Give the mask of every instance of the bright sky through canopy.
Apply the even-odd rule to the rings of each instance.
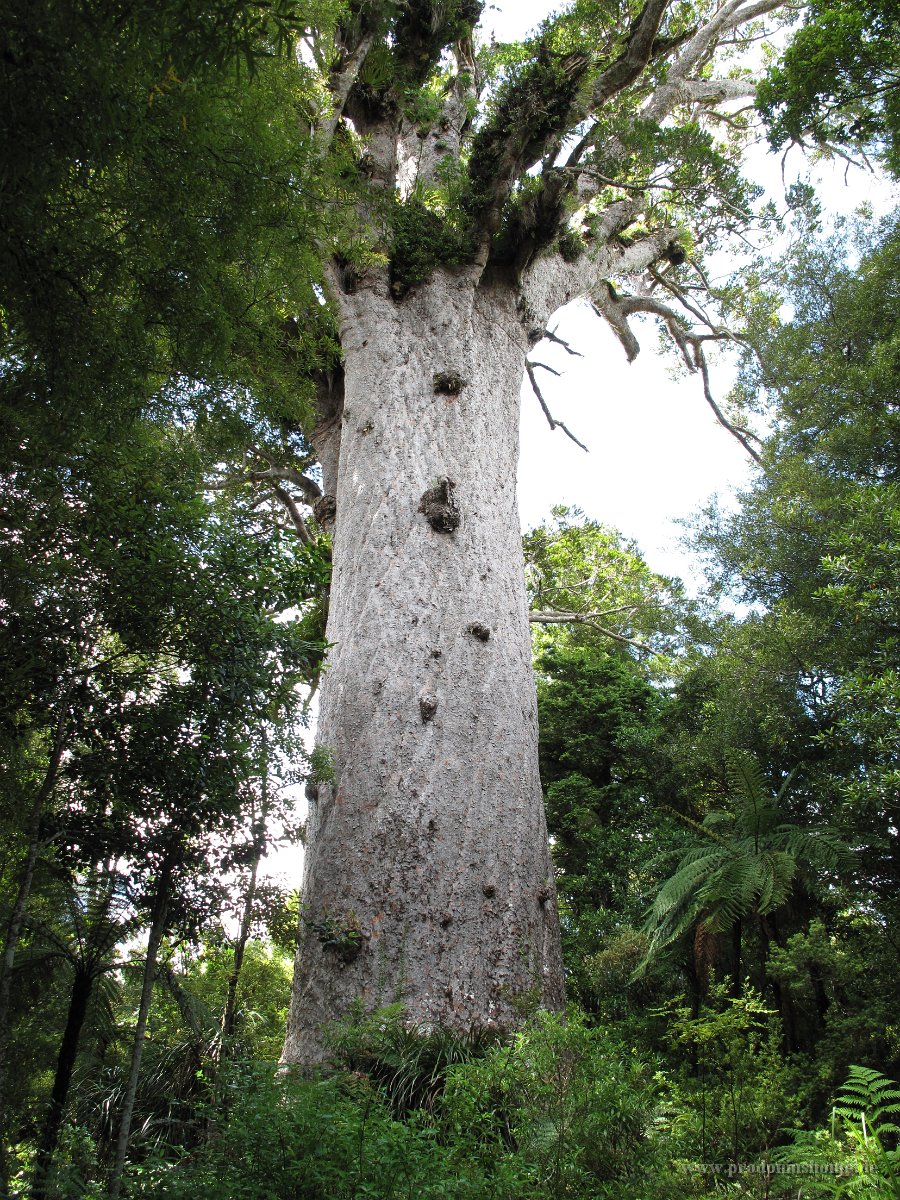
[[[554,504],[578,505],[590,517],[616,527],[638,542],[653,570],[683,577],[688,584],[699,584],[692,561],[678,543],[682,533],[675,521],[696,515],[715,492],[724,500],[748,479],[749,459],[733,437],[719,425],[704,398],[701,382],[680,369],[673,379],[674,356],[659,354],[655,322],[640,322],[642,352],[630,366],[613,333],[583,304],[572,304],[558,316],[557,332],[585,357],[572,358],[559,348],[542,342],[530,356],[564,373],[562,379],[540,370],[537,378],[554,418],[561,421],[589,448],[587,455],[560,430],[551,431],[527,380],[523,384],[519,500],[523,530],[543,521]],[[855,168],[845,177],[844,164],[811,172],[798,151],[788,160],[788,169],[819,184],[820,197],[830,213],[849,212],[868,200],[881,210],[890,202],[882,181]],[[509,0],[487,5],[482,22],[486,34],[501,40],[519,40],[558,6],[544,0]],[[757,151],[759,180],[782,205],[781,157],[766,154]],[[718,399],[728,391],[732,372],[725,366],[712,372]]]

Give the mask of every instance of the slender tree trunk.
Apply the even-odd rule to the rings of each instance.
[[[233,965],[227,984],[226,999],[221,1022],[222,1046],[222,1056],[226,1054],[225,1046],[234,1033],[236,1014],[236,995],[252,921],[256,895],[258,871],[265,847],[259,842],[252,861],[250,875],[244,899],[244,905],[237,939],[235,943]]]
[[[813,965],[810,970],[817,1015],[821,1026],[824,1025],[831,1002],[824,981],[821,969],[818,965]]]
[[[235,1027],[237,990],[252,923],[256,897],[258,872],[266,846],[266,826],[269,809],[268,782],[268,737],[265,729],[262,729],[262,741],[264,761],[262,766],[260,806],[258,816],[253,825],[254,850],[238,934],[235,945],[232,970],[229,976],[221,1024],[221,1054],[225,1056],[227,1043],[233,1036]]]
[[[71,992],[66,1024],[60,1046],[54,1082],[37,1150],[35,1170],[32,1191],[32,1200],[44,1200],[47,1193],[48,1176],[57,1145],[82,1030],[94,981],[94,975],[88,970],[76,969]]]
[[[161,875],[159,887],[153,909],[142,981],[142,987],[137,1020],[132,1048],[129,1076],[123,1099],[114,1162],[109,1181],[109,1200],[117,1200],[120,1193],[130,1137],[131,1125],[154,982],[157,971],[157,959],[165,928],[169,899],[170,870],[164,870]]]
[[[197,1013],[191,997],[182,985],[180,979],[168,962],[164,961],[157,965],[157,979],[162,982],[169,992],[177,1007],[180,1017],[195,1039],[199,1042],[208,1033],[208,1029],[197,1019]]]
[[[9,1013],[13,968],[41,845],[40,829],[43,812],[57,779],[65,743],[65,730],[68,711],[64,703],[57,723],[51,756],[27,823],[28,844],[20,876],[16,898],[7,928],[2,959],[0,963],[0,1196],[8,1196],[8,1173],[6,1147],[8,1124],[6,1093],[7,1056],[9,1037]]]
[[[732,952],[733,960],[732,995],[736,998],[740,996],[742,984],[742,922],[739,917],[732,925]]]
[[[332,647],[323,682],[318,742],[333,757],[334,781],[320,783],[310,811],[298,957],[284,1060],[314,1063],[323,1056],[321,1025],[346,1013],[358,997],[367,1010],[401,1000],[409,1023],[423,1028],[509,1027],[520,1021],[522,1001],[557,1006],[564,1001],[558,921],[537,761],[536,704],[516,496],[519,391],[528,336],[510,289],[475,285],[465,273],[442,272],[397,303],[386,288],[364,288],[341,299],[345,380],[337,478],[324,484],[335,496],[334,568],[328,634]]]
[[[771,922],[765,917],[759,916],[759,924],[763,957],[763,977],[769,979],[782,1022],[784,1051],[792,1054],[797,1048],[796,1013],[789,987],[770,976],[767,969],[771,943],[781,945],[774,917]]]

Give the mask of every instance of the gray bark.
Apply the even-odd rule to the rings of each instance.
[[[345,376],[334,537],[334,572],[327,637],[333,643],[323,681],[318,743],[333,755],[334,782],[320,782],[310,806],[299,949],[284,1057],[287,1062],[317,1062],[325,1053],[320,1029],[361,999],[365,1010],[401,1000],[409,1023],[422,1028],[508,1027],[517,1023],[523,997],[554,1008],[564,1001],[558,922],[538,769],[536,710],[521,544],[515,494],[519,392],[528,335],[510,289],[477,287],[467,273],[436,272],[434,279],[395,303],[383,277],[340,297]]]

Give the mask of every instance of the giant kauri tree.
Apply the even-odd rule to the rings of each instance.
[[[587,298],[633,357],[639,346],[630,321],[643,313],[657,318],[710,397],[704,345],[724,332],[711,316],[701,254],[747,221],[753,193],[736,166],[755,84],[739,56],[778,7],[777,0],[577,0],[520,45],[484,44],[477,31],[482,5],[476,0],[350,0],[335,24],[310,33],[300,57],[322,75],[321,110],[308,115],[322,155],[339,162],[346,203],[339,234],[328,248],[321,312],[286,325],[296,337],[313,321],[330,321],[339,352],[318,378],[318,411],[312,438],[323,484],[275,463],[256,472],[302,488],[295,501],[315,499],[317,524],[333,535],[333,578],[315,774],[312,780],[298,965],[285,1051],[286,1061],[312,1062],[323,1055],[322,1025],[361,1002],[366,1011],[397,1000],[417,1027],[509,1027],[527,1003],[560,1006],[564,992],[554,885],[538,774],[536,708],[515,487],[520,386],[533,351],[562,305]]]

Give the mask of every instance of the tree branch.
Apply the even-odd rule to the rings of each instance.
[[[314,480],[289,466],[273,466],[262,470],[250,470],[229,475],[207,485],[214,490],[222,490],[228,487],[249,483],[281,481],[294,483],[302,492],[306,501],[312,504],[322,496],[321,488]]]
[[[540,361],[531,363],[532,367],[543,369],[557,377],[561,377],[562,372]]]
[[[639,343],[628,323],[628,317],[637,314],[652,315],[662,319],[689,370],[700,374],[706,399],[722,427],[732,434],[756,463],[761,465],[761,457],[751,444],[750,440],[761,441],[751,431],[735,424],[727,418],[713,397],[703,345],[708,341],[733,340],[733,336],[727,329],[710,326],[708,332],[692,331],[686,327],[680,314],[674,309],[653,297],[640,295],[618,296],[612,287],[608,286],[606,295],[598,295],[592,302],[593,310],[607,321],[623,345],[629,361],[633,361],[640,349]]]
[[[757,0],[745,5],[743,0],[727,0],[705,25],[701,27],[679,52],[670,65],[665,82],[654,93],[644,108],[643,114],[653,120],[661,120],[674,106],[685,99],[684,91],[690,73],[705,61],[715,48],[723,34],[759,16],[765,15],[782,6],[784,0]],[[707,81],[710,86],[730,81]],[[702,81],[689,81],[698,84]]]
[[[582,353],[572,348],[568,342],[561,338],[553,331],[545,330],[542,335],[541,340],[547,340],[559,345],[571,356],[580,357],[584,357]],[[539,366],[544,364],[535,364]]]
[[[328,85],[333,104],[332,112],[320,125],[320,133],[325,146],[329,145],[345,110],[351,89],[356,81],[365,59],[377,36],[379,16],[378,5],[349,5],[348,22],[358,19],[358,28],[352,31],[344,26],[340,27],[337,47],[338,58],[328,77]],[[368,8],[368,14],[363,17],[363,9]]]
[[[610,204],[595,221],[597,251],[584,253],[573,263],[566,262],[558,253],[542,254],[529,265],[522,279],[522,292],[535,318],[535,324],[542,329],[558,309],[572,300],[592,295],[609,276],[638,275],[661,257],[679,232],[673,228],[659,229],[626,246],[616,242],[615,237],[634,221],[642,206],[640,200],[628,199]]]
[[[302,542],[308,545],[313,544],[314,540],[308,530],[302,515],[293,497],[284,489],[274,483],[271,488],[277,498],[287,511],[295,529]]]
[[[531,611],[529,615],[529,622],[535,624],[579,624],[588,625],[596,629],[604,635],[621,643],[629,645],[643,653],[653,653],[652,647],[610,629],[598,623],[596,618],[602,614],[547,611]]]
[[[758,438],[749,431],[735,425],[727,419],[716,403],[711,390],[707,364],[701,346],[696,346],[694,351],[697,366],[700,371],[703,383],[705,397],[720,424],[736,438],[757,465],[761,465],[762,461],[760,454],[751,446],[748,439],[752,437],[759,442]]]
[[[655,40],[668,5],[668,0],[648,0],[632,28],[631,35],[623,53],[595,82],[591,97],[592,106],[595,110],[603,106],[608,100],[622,91],[639,77],[651,59]]]
[[[552,430],[559,428],[577,445],[587,453],[587,448],[566,426],[563,422],[558,421],[553,417],[538,385],[535,377],[533,364],[527,358],[525,364],[527,374],[534,392],[538,399],[544,413]]]

